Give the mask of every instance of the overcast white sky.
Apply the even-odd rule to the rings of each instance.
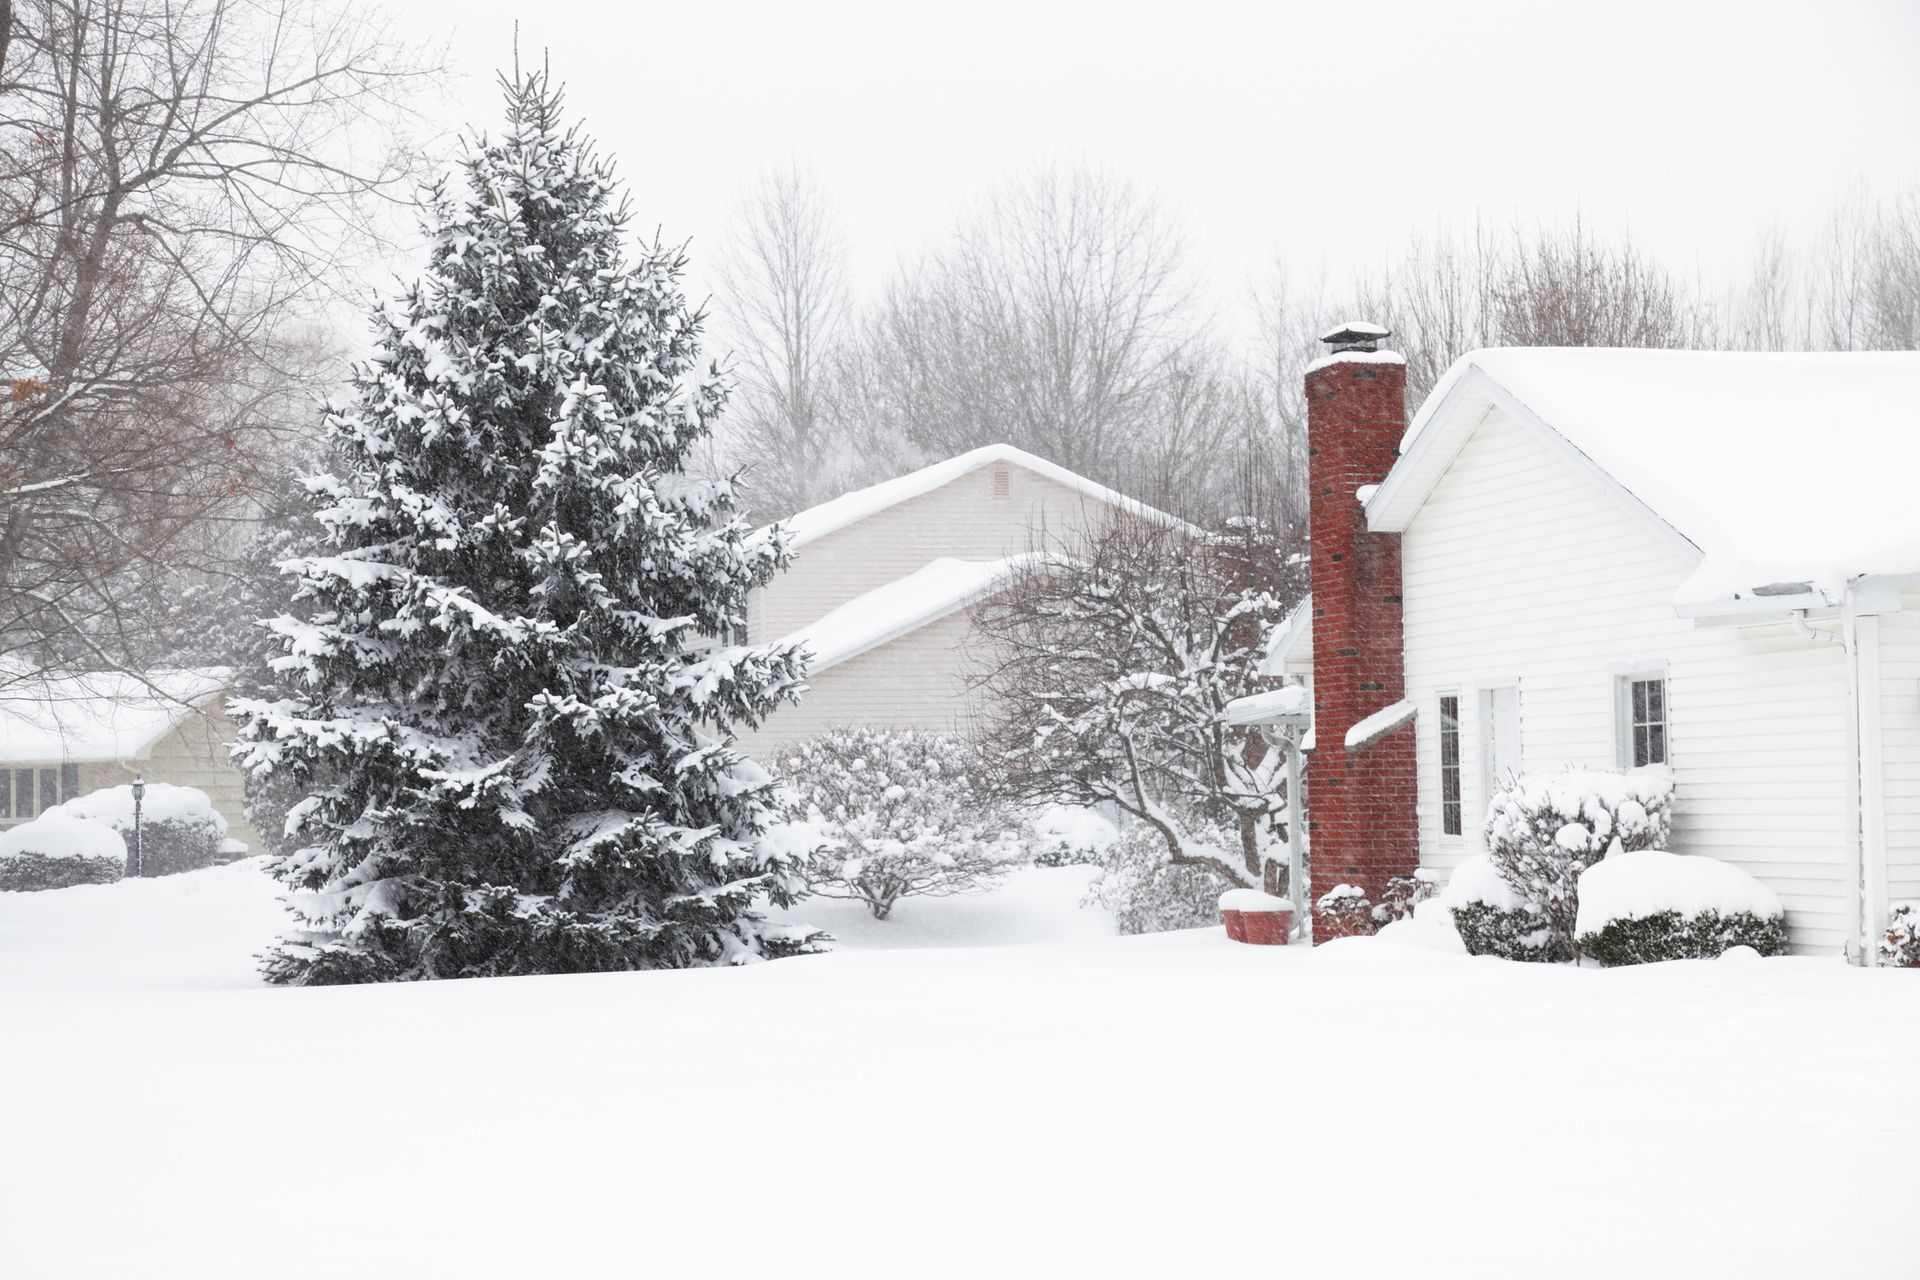
[[[812,165],[841,202],[852,233],[858,279],[869,284],[995,177],[1036,158],[1084,158],[1117,165],[1161,192],[1184,217],[1200,264],[1226,302],[1278,247],[1300,263],[1370,261],[1437,220],[1553,218],[1574,211],[1632,231],[1666,260],[1720,279],[1745,259],[1764,225],[1810,231],[1847,183],[1863,179],[1882,192],[1920,180],[1920,6],[1913,0],[1506,2],[1455,0],[1147,4],[1110,0],[639,0],[622,4],[569,0],[395,0],[403,30],[449,39],[456,72],[440,105],[448,121],[498,119],[491,72],[508,61],[517,17],[523,59],[545,50],[594,134],[620,161],[642,222],[699,245],[717,234],[741,185],[755,172],[792,156]]]

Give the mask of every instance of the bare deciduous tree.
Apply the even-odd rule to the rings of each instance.
[[[833,416],[835,387],[850,323],[845,227],[815,175],[793,164],[767,171],[744,191],[718,259],[722,304],[720,312],[739,372],[738,433],[731,450],[749,469],[754,506],[772,516],[795,511],[831,495],[852,454]]]
[[[1230,728],[1220,721],[1227,702],[1257,689],[1256,668],[1266,634],[1305,587],[1294,535],[1240,523],[1216,535],[1142,520],[1121,520],[1091,535],[1067,554],[1044,561],[972,612],[980,633],[985,738],[990,754],[1003,763],[1002,785],[1012,801],[1111,805],[1158,833],[1171,864],[1208,867],[1238,885],[1278,890],[1285,838],[1280,755],[1251,730]]]
[[[13,8],[0,88],[0,372],[8,388],[0,407],[0,687],[54,665],[119,666],[142,647],[158,613],[149,606],[157,586],[210,551],[220,518],[243,508],[282,429],[288,385],[303,380],[301,322],[344,274],[345,257],[374,239],[381,205],[412,198],[411,172],[390,123],[419,72],[383,29],[339,4],[284,0],[22,0]]]
[[[1110,172],[1084,168],[1046,168],[1006,183],[991,193],[948,241],[906,268],[889,288],[869,333],[877,394],[869,412],[889,418],[924,456],[944,456],[995,441],[1009,441],[1077,471],[1110,481],[1140,462],[1140,446],[1168,429],[1170,401],[1180,395],[1197,317],[1183,234],[1161,202]]]

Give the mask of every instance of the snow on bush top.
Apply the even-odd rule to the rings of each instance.
[[[1495,792],[1486,820],[1486,838],[1490,847],[1510,846],[1545,837],[1571,854],[1600,855],[1617,839],[1625,849],[1644,848],[1666,843],[1672,787],[1671,771],[1659,765],[1624,772],[1598,771],[1576,768],[1512,776]]]
[[[1043,843],[1102,852],[1117,839],[1119,834],[1115,824],[1095,810],[1086,806],[1055,804],[1043,808],[1033,820],[1032,827]]]
[[[56,806],[35,819],[0,834],[0,856],[38,855],[50,858],[102,858],[125,862],[126,848],[123,838],[113,827],[103,822],[80,818]]]
[[[1614,853],[1585,870],[1579,878],[1579,905],[1575,932],[1582,936],[1602,930],[1613,921],[1650,917],[1670,910],[1687,917],[1711,910],[1724,917],[1744,912],[1767,919],[1784,913],[1779,897],[1740,867],[1708,857],[1680,855],[1661,850]]]
[[[147,783],[141,805],[142,822],[172,822],[214,826],[220,839],[228,833],[228,821],[216,810],[207,794],[200,789],[163,783]],[[130,830],[134,816],[134,804],[131,784],[124,784],[98,790],[68,801],[58,807],[74,817],[101,821]]]
[[[1479,904],[1505,911],[1519,911],[1527,904],[1503,879],[1488,856],[1483,854],[1467,857],[1454,870],[1439,898],[1448,908]]]

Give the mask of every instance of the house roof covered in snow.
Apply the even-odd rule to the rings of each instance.
[[[1815,593],[1832,602],[1853,578],[1920,572],[1920,520],[1913,515],[1913,477],[1920,472],[1920,353],[1759,353],[1510,347],[1473,352],[1456,361],[1426,401],[1403,437],[1400,461],[1365,505],[1372,528],[1404,530],[1481,420],[1498,408],[1600,480],[1622,505],[1649,519],[1697,568],[1675,600],[1679,606]]]
[[[992,463],[1006,463],[1024,468],[1090,498],[1160,523],[1184,526],[1183,521],[1042,458],[1004,443],[978,448],[896,478],[845,494],[778,522],[788,532],[790,545],[797,548],[901,503],[933,491]]]
[[[981,561],[941,558],[914,572],[863,594],[783,638],[783,643],[803,644],[811,654],[810,673],[818,673],[948,616],[1006,585],[1022,573],[1047,566],[1056,560],[1051,554],[1028,551],[1001,559]]]
[[[143,675],[107,672],[24,679],[0,691],[0,763],[115,760],[140,757],[211,698],[225,691],[230,673],[217,669],[160,671]]]

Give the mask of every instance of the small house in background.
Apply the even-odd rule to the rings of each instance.
[[[0,830],[26,821],[67,800],[142,777],[151,782],[193,787],[205,792],[229,824],[230,836],[257,853],[264,847],[245,819],[243,773],[230,762],[226,746],[237,734],[223,708],[228,692],[228,672],[209,669],[159,672],[138,676],[119,673],[87,673],[24,681],[0,694]]]
[[[806,694],[799,705],[779,708],[760,729],[741,734],[741,747],[750,755],[766,755],[837,727],[964,731],[977,712],[970,689],[968,606],[995,594],[1046,550],[1068,549],[1122,515],[1172,523],[1175,518],[1032,454],[1000,443],[986,446],[813,507],[778,523],[789,532],[795,563],[749,599],[747,641],[756,645],[787,640],[806,644],[813,656]]]

